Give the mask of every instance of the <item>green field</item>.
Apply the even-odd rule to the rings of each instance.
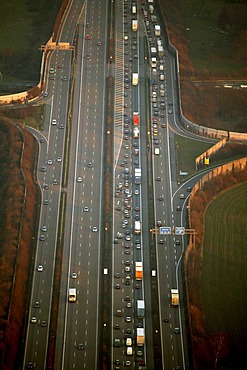
[[[233,45],[235,37],[233,32],[224,32],[218,28],[217,21],[218,14],[225,5],[229,4],[229,1],[225,0],[180,0],[179,3],[180,10],[183,17],[185,28],[187,33],[187,37],[190,55],[197,70],[223,74],[234,73],[242,66],[238,62],[233,59]]]
[[[178,135],[176,135],[175,140],[177,151],[178,173],[180,169],[182,171],[188,172],[188,176],[191,176],[196,171],[195,166],[195,158],[197,157],[204,152],[209,148],[215,144],[205,142],[186,139]]]
[[[247,275],[247,214],[246,210],[247,204],[247,183],[243,183],[230,190],[225,192],[209,205],[206,213],[205,224],[205,237],[203,257],[202,282],[202,304],[205,317],[206,328],[209,334],[219,331],[226,331],[230,336],[241,337],[244,331],[246,336],[247,311],[246,307]]]

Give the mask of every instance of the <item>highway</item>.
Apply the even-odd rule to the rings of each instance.
[[[114,145],[112,231],[112,265],[109,271],[112,280],[111,307],[111,368],[117,370],[126,366],[132,369],[143,366],[149,369],[188,369],[186,328],[183,299],[178,307],[170,307],[170,289],[178,288],[182,295],[181,262],[185,246],[183,237],[174,235],[160,235],[154,232],[160,226],[173,228],[183,226],[189,193],[187,187],[192,186],[196,179],[179,186],[177,178],[176,152],[174,138],[175,134],[198,139],[192,134],[181,128],[176,120],[177,116],[174,61],[167,52],[157,63],[156,72],[150,68],[150,47],[157,43],[158,38],[154,33],[154,26],[146,5],[143,10],[138,2],[135,14],[129,2],[121,0],[108,5],[108,1],[85,1],[73,0],[70,4],[59,33],[59,41],[73,44],[75,39],[75,51],[53,51],[49,58],[46,79],[46,110],[44,133],[33,132],[39,141],[38,179],[42,194],[38,238],[27,330],[23,368],[46,369],[48,343],[56,343],[54,363],[54,369],[100,369],[99,357],[100,319],[100,280],[103,273],[101,263],[102,225],[104,197],[103,191],[106,79],[111,73],[115,80],[113,141]],[[61,283],[59,292],[57,332],[52,334],[51,325],[52,298],[58,237],[62,237]],[[110,9],[114,9],[115,56],[112,65],[108,64],[108,17]],[[134,112],[138,112],[140,117],[139,134],[134,138],[132,121]],[[135,280],[135,261],[143,262],[143,280]],[[145,329],[145,346],[137,346],[137,326]],[[137,300],[145,300],[145,318],[137,317]],[[136,168],[141,168],[141,185],[136,185],[134,172]],[[76,288],[76,302],[69,302],[69,288]],[[141,234],[134,233],[134,221],[141,221]],[[132,338],[132,353],[127,354],[126,338]],[[132,72],[138,73],[139,79],[137,86],[132,86]],[[132,19],[138,19],[138,31],[131,30]],[[164,66],[164,80],[159,81],[160,65]],[[154,154],[155,148],[159,148],[159,155]],[[64,223],[61,231],[60,215]],[[164,97],[160,96],[160,90],[164,90]]]

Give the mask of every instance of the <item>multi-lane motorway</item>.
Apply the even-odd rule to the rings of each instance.
[[[112,265],[108,272],[112,280],[112,291],[108,301],[111,306],[111,337],[110,360],[112,369],[130,368],[167,369],[188,369],[186,331],[182,299],[178,309],[170,306],[170,289],[178,287],[182,298],[181,261],[185,245],[180,236],[151,234],[150,230],[162,225],[168,227],[183,226],[183,214],[176,206],[183,208],[189,195],[184,188],[178,188],[174,133],[189,136],[176,122],[178,100],[174,88],[174,61],[168,53],[158,60],[155,70],[150,65],[150,49],[161,37],[156,36],[147,4],[136,4],[136,13],[130,1],[84,1],[75,0],[70,2],[59,32],[59,40],[73,44],[76,36],[75,51],[53,51],[48,60],[46,88],[46,111],[44,133],[34,133],[40,142],[40,153],[38,165],[38,178],[42,195],[39,229],[30,304],[23,368],[45,369],[47,365],[47,353],[51,323],[52,298],[58,237],[63,235],[63,249],[58,311],[57,331],[55,337],[54,369],[100,369],[99,354],[100,342],[99,311],[101,295],[100,282],[103,272],[101,262],[103,203],[104,154],[106,79],[111,74],[115,81],[113,145],[114,149],[113,175],[112,243]],[[114,26],[114,53],[113,63],[109,63],[108,42],[110,23]],[[132,112],[139,112],[139,136],[133,137]],[[137,318],[136,300],[145,300],[145,318]],[[138,282],[135,278],[135,261],[143,262],[143,278]],[[145,332],[145,343],[143,347],[137,346],[137,327],[143,327]],[[141,185],[135,184],[134,168],[142,168]],[[77,297],[75,303],[69,302],[68,293],[70,288],[76,288]],[[137,220],[141,222],[141,235],[134,234],[134,224]],[[138,73],[139,79],[137,86],[132,85],[132,73]],[[133,18],[138,20],[138,31],[131,30]],[[131,338],[132,350],[127,353],[126,338]],[[162,64],[165,80],[158,80]],[[59,230],[59,216],[63,221],[63,231]],[[153,293],[153,283],[157,288],[157,295]],[[155,148],[159,148],[159,155],[154,154]],[[160,98],[160,89],[166,92]],[[154,353],[162,355],[155,358]]]

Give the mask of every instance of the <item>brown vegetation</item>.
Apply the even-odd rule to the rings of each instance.
[[[37,202],[37,189],[33,178],[34,168],[34,162],[30,158],[36,159],[36,147],[35,142],[31,134],[24,129],[19,128],[9,121],[1,118],[0,125],[1,136],[0,154],[2,170],[0,193],[1,204],[0,231],[0,284],[2,288],[0,292],[0,349],[1,347],[0,357],[1,369],[14,369],[17,358],[18,348],[22,339],[26,310],[26,304],[28,296],[28,280],[30,271],[29,267],[33,254],[34,242],[33,244],[34,223],[36,218]]]

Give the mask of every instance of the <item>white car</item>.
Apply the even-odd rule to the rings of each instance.
[[[52,125],[56,125],[57,123],[56,119],[52,119]]]
[[[98,230],[98,229],[95,225],[92,229],[93,232],[97,232]]]
[[[83,208],[83,212],[89,212],[89,208],[90,207],[86,206]]]
[[[71,275],[72,280],[73,279],[76,279],[77,277],[77,273],[75,272],[74,271]]]
[[[37,269],[38,272],[42,272],[43,270],[43,266],[41,265],[39,265]]]
[[[134,191],[135,195],[139,195],[139,190],[137,189]]]
[[[37,323],[37,318],[36,317],[32,317],[30,321],[30,322],[34,324]]]
[[[180,193],[180,199],[184,199],[185,197],[186,196],[182,193],[181,195]]]
[[[62,160],[62,158],[61,157],[57,157],[57,162],[61,162]]]
[[[77,179],[77,182],[82,182],[82,177],[79,176]]]
[[[50,158],[47,162],[48,165],[51,165],[53,163],[51,159]]]

